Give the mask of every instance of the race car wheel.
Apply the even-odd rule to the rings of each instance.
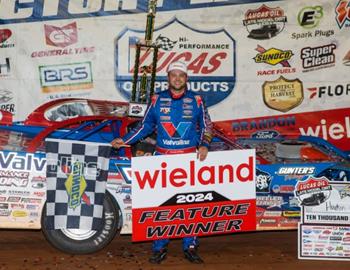
[[[71,229],[49,230],[45,228],[46,220],[46,204],[44,208],[41,221],[43,233],[48,242],[58,249],[66,253],[73,254],[87,254],[99,251],[110,243],[118,230],[119,225],[120,213],[118,205],[114,203],[112,199],[108,193],[105,194],[104,204],[103,223],[102,227],[99,231],[87,230]]]

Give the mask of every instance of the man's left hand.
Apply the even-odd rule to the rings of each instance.
[[[197,155],[197,159],[201,160],[199,161],[204,161],[206,158],[208,154],[208,148],[205,146],[201,146],[198,148]]]

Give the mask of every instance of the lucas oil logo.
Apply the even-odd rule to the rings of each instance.
[[[167,90],[168,86],[166,69],[170,63],[180,60],[187,64],[190,79],[187,86],[189,90],[196,92],[202,96],[206,102],[206,106],[211,106],[216,104],[228,97],[234,88],[236,79],[236,65],[235,40],[223,29],[215,31],[206,31],[194,29],[175,18],[169,22],[155,30],[154,35],[154,40],[160,47],[158,54],[157,71],[157,79],[155,85],[155,92]],[[130,98],[132,86],[132,81],[135,59],[135,46],[144,36],[144,32],[130,29],[125,29],[116,39],[115,45],[116,54],[116,72],[115,79],[117,88],[126,99]],[[152,63],[153,54],[146,50],[141,50],[139,67],[148,66]]]
[[[248,38],[257,39],[270,39],[275,36],[279,34],[284,28],[286,21],[287,23],[287,18],[285,15],[284,10],[278,7],[274,8],[270,8],[264,4],[256,10],[250,9],[246,11],[244,21],[243,19],[243,24],[247,29],[249,33]]]

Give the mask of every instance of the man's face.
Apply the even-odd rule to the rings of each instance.
[[[168,73],[168,80],[170,89],[176,91],[180,92],[180,91],[184,90],[185,87],[187,82],[187,74],[179,70],[173,70]]]

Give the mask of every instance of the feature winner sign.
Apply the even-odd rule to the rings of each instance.
[[[165,238],[177,238],[189,236],[195,236],[221,234],[256,230],[255,155],[255,150],[236,150],[233,151],[210,152],[206,160],[202,162],[196,159],[196,154],[144,157],[132,158],[132,172],[133,180],[132,185],[133,199],[132,213],[133,241],[144,241]]]

